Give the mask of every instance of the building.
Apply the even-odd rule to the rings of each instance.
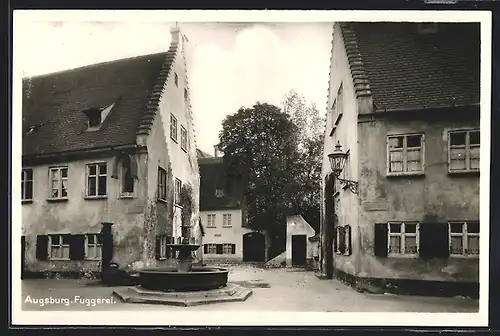
[[[23,92],[22,219],[23,270],[32,273],[50,272],[67,273],[98,272],[104,253],[123,267],[169,263],[169,250],[165,245],[173,241],[179,242],[184,233],[199,237],[199,176],[189,91],[184,54],[188,39],[176,28],[172,28],[170,46],[167,52],[118,60],[51,74],[23,79]],[[105,245],[101,231],[110,233],[112,243]],[[191,207],[183,206],[183,199],[190,201]]]
[[[266,265],[272,267],[280,266],[293,267],[307,267],[313,269],[317,269],[317,263],[319,255],[318,236],[316,232],[306,220],[300,215],[293,215],[286,218],[286,246],[285,251],[267,262]]]
[[[420,24],[416,23],[336,23],[334,27],[323,163],[323,191],[321,257],[322,273],[328,277],[335,275],[354,284],[360,289],[424,294],[426,290],[434,295],[478,295],[479,269],[479,158],[480,139],[479,120],[479,63],[480,49],[479,24],[463,23]],[[334,151],[339,143],[347,155],[344,168],[336,180],[328,156]]]
[[[246,227],[243,191],[241,184],[228,178],[226,174],[223,159],[215,149],[214,156],[210,157],[205,153],[198,153],[204,158],[199,158],[200,176],[200,213],[205,233],[203,244],[204,261],[231,262],[254,261],[265,261],[266,255],[266,235],[252,230]]]

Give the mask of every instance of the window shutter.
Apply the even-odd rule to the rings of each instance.
[[[352,247],[351,232],[351,228],[349,225],[345,227],[345,234],[346,236],[345,238],[346,244],[344,244],[350,248],[346,249],[347,255],[351,255],[352,253]]]
[[[231,254],[235,254],[235,244],[231,244]]]
[[[70,236],[70,241],[69,256],[71,260],[84,260],[85,258],[85,235],[74,235]]]
[[[216,254],[223,254],[223,245],[221,244],[217,244],[216,247]]]
[[[340,233],[339,250],[340,253],[343,254],[344,254],[345,250],[345,227],[339,227]]]
[[[156,260],[160,260],[161,254],[161,237],[160,235],[156,235],[155,244],[155,258]]]
[[[447,258],[449,255],[449,238],[448,223],[419,223],[419,253],[420,257],[424,259],[439,258]]]
[[[203,253],[206,254],[208,253],[208,244],[204,244]]]
[[[333,239],[333,244],[334,252],[337,252],[338,250],[338,245],[337,236],[338,238],[337,232],[339,229],[339,227],[335,227]]]
[[[37,236],[36,245],[36,258],[39,260],[47,260],[48,258],[48,236],[46,235],[39,235]]]
[[[386,223],[376,223],[374,226],[374,255],[378,257],[387,257],[388,253],[388,228]]]

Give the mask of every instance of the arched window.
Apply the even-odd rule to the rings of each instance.
[[[133,193],[134,191],[134,179],[132,174],[131,165],[131,161],[130,157],[127,155],[123,157],[122,156],[121,165],[122,170],[121,183],[121,188],[122,193]]]

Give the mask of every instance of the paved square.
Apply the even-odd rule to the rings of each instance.
[[[113,287],[104,287],[88,280],[22,280],[22,301],[24,310],[48,310],[52,311],[81,310],[91,311],[98,310],[114,311],[119,310],[181,310],[185,309],[238,311],[253,310],[265,311],[354,312],[477,312],[479,308],[479,300],[468,299],[459,297],[451,298],[426,297],[393,295],[379,295],[360,293],[336,280],[319,280],[313,272],[296,269],[265,269],[244,265],[230,266],[229,281],[252,289],[253,293],[246,301],[211,304],[203,306],[182,307],[148,304],[127,304],[112,296]],[[43,299],[49,302],[42,305],[36,299]]]

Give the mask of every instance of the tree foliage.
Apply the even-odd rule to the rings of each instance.
[[[298,154],[299,158],[295,167],[295,186],[294,199],[295,207],[315,229],[319,229],[320,207],[321,169],[322,165],[323,143],[325,120],[320,116],[319,112],[314,103],[308,104],[305,98],[294,91],[289,91],[282,104],[283,111],[290,115],[291,119],[297,126],[299,131],[298,138]]]
[[[291,121],[290,116],[282,112],[278,107],[265,103],[258,103],[251,108],[240,108],[237,113],[229,116],[224,120],[220,138],[219,148],[224,154],[224,160],[228,176],[241,182],[244,188],[249,226],[256,229],[269,229],[282,223],[285,215],[290,212],[294,180],[291,174],[298,158],[297,147],[297,126]]]

